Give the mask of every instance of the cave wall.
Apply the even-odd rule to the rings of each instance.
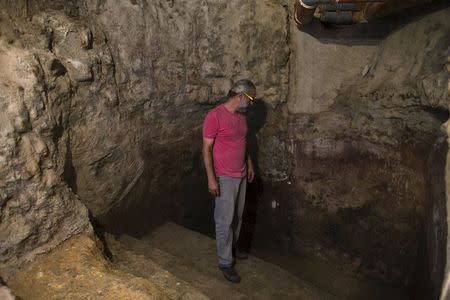
[[[72,154],[74,170],[77,176],[77,192],[96,217],[106,224],[116,226],[121,219],[127,231],[137,233],[147,230],[159,216],[172,212],[174,207],[187,206],[203,208],[194,190],[205,188],[200,154],[202,121],[206,111],[217,105],[235,79],[250,77],[258,87],[258,97],[262,98],[268,107],[274,108],[287,100],[288,68],[289,49],[287,43],[288,29],[286,25],[287,11],[276,1],[249,2],[231,1],[183,1],[175,2],[159,1],[151,3],[144,1],[94,1],[85,3],[82,9],[83,15],[96,22],[105,36],[114,62],[114,84],[112,90],[116,92],[116,106],[109,107],[93,102],[96,118],[82,118],[82,122],[75,121],[72,130]],[[236,14],[237,11],[251,11],[251,14]],[[190,179],[195,188],[184,183]]]
[[[447,237],[443,243],[446,249],[444,256],[446,257],[446,261],[444,273],[445,273],[443,282],[442,286],[441,299],[445,299],[449,297],[450,291],[450,235],[448,231],[448,227],[447,225],[446,237]],[[449,157],[450,153],[447,151],[445,173],[445,180],[444,178],[446,188],[445,192],[446,200],[449,199],[450,197],[450,189],[448,188],[450,185],[450,181],[449,176],[450,172],[450,161]],[[450,216],[450,206],[447,201],[445,201],[445,210],[438,215],[444,215],[444,222],[446,225],[449,224]],[[450,122],[446,122],[443,127],[447,134],[447,143],[449,143],[450,132],[449,123]],[[447,58],[446,68],[447,70],[447,74],[450,75],[450,55]],[[448,78],[447,89],[449,95],[450,93],[450,76]]]
[[[283,145],[284,149],[285,169],[278,169],[279,176],[273,176],[266,186],[266,194],[262,196],[258,221],[268,226],[258,225],[256,242],[262,242],[264,234],[271,231],[278,242],[299,252],[344,262],[351,269],[391,282],[413,285],[423,279],[415,273],[432,274],[435,293],[442,279],[442,268],[445,263],[442,242],[438,243],[446,233],[445,215],[442,211],[445,187],[442,180],[446,149],[445,136],[440,127],[448,118],[447,74],[444,67],[449,51],[449,16],[450,10],[446,9],[417,19],[392,33],[377,45],[360,43],[349,47],[344,40],[329,44],[291,28],[290,91],[288,103],[286,135],[279,135],[271,148],[273,152],[280,151],[274,144]],[[427,241],[427,231],[432,233]]]
[[[10,14],[32,22],[35,27],[40,19],[39,38],[26,40],[29,48],[39,43],[40,48],[57,58],[50,68],[61,68],[46,76],[66,82],[70,108],[66,113],[67,123],[61,131],[67,130],[67,153],[63,178],[88,208],[94,217],[107,226],[123,227],[116,230],[145,231],[157,219],[170,211],[171,207],[185,205],[179,201],[192,201],[187,193],[193,189],[182,184],[191,173],[201,174],[192,184],[203,185],[200,159],[201,125],[205,112],[218,104],[235,79],[249,77],[257,84],[259,97],[272,109],[287,100],[288,68],[289,49],[287,42],[289,30],[286,26],[287,12],[286,7],[275,1],[252,2],[224,1],[219,2],[189,1],[173,2],[161,1],[150,3],[142,1],[72,1],[68,3],[56,1],[19,1],[13,5],[6,1],[3,5],[10,8]],[[19,22],[5,35],[22,35],[16,31],[26,31]],[[251,11],[251,14],[236,14],[236,11]]]
[[[287,100],[288,89],[289,29],[286,25],[288,10],[277,1],[154,1],[14,1],[1,1],[0,33],[2,72],[1,120],[2,128],[1,204],[2,265],[13,267],[37,253],[48,250],[71,235],[89,228],[88,209],[92,222],[120,232],[136,233],[148,231],[150,226],[172,209],[187,205],[196,206],[198,200],[192,189],[206,189],[200,155],[202,122],[206,111],[219,103],[235,79],[250,77],[258,87],[258,97],[264,99],[265,107],[274,109]],[[2,277],[8,272],[2,269]]]
[[[51,20],[44,15],[35,19],[30,23],[20,19],[15,8],[7,5],[2,1],[0,5],[0,64],[1,68],[0,81],[0,214],[0,276],[6,279],[22,262],[32,259],[36,254],[48,251],[73,234],[91,231],[87,209],[63,180],[65,166],[70,150],[68,128],[73,87],[68,76],[60,76],[68,71],[61,66],[56,54],[48,50],[46,22]],[[74,24],[66,20],[68,26]]]
[[[247,76],[256,83],[260,100],[249,114],[250,147],[258,166],[259,186],[265,185],[258,206],[257,243],[273,234],[281,243],[298,251],[341,260],[374,276],[406,284],[414,280],[408,274],[417,269],[416,258],[420,255],[423,233],[430,229],[438,241],[444,233],[441,210],[443,199],[441,178],[430,175],[439,172],[446,146],[438,129],[448,116],[444,61],[448,55],[449,9],[429,15],[399,29],[379,44],[324,43],[294,27],[288,1],[139,1],[3,1],[0,22],[0,60],[5,71],[1,74],[1,155],[1,246],[2,276],[18,263],[52,247],[69,236],[89,227],[86,207],[100,224],[121,232],[135,233],[144,232],[164,214],[173,214],[182,221],[195,215],[194,221],[211,216],[205,201],[209,201],[200,154],[202,121],[206,111],[218,104],[234,80]],[[429,273],[436,273],[433,283],[438,287],[442,264],[441,243],[426,243],[434,254]]]

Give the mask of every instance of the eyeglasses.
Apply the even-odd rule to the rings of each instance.
[[[250,105],[251,103],[252,105],[254,101],[254,97],[251,96],[244,92],[241,93],[248,97]]]

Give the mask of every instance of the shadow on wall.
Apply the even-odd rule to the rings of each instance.
[[[199,149],[192,157],[192,168],[191,172],[182,175],[179,197],[180,201],[174,201],[171,210],[171,218],[176,222],[183,226],[195,231],[200,232],[209,236],[214,236],[214,223],[212,217],[212,213],[214,206],[214,201],[208,190],[207,179],[202,160],[202,154]],[[200,147],[202,143],[201,135],[199,135],[196,141]]]
[[[163,207],[160,194],[159,196],[151,190],[151,174],[146,166],[142,174],[127,195],[104,215],[98,217],[97,227],[104,226],[104,230],[117,235],[125,233],[137,237],[144,235],[150,229],[155,227],[162,223],[167,210]]]
[[[140,237],[168,220],[172,214],[173,206],[180,202],[180,189],[186,174],[193,172],[193,167],[191,166],[190,159],[198,151],[198,147],[192,143],[193,138],[189,137],[180,141],[167,144],[160,144],[148,138],[143,144],[141,152],[144,161],[143,162],[142,170],[137,170],[138,175],[133,179],[129,179],[132,185],[121,200],[104,215],[99,217],[99,223],[105,226],[106,230],[112,233],[117,234],[125,233],[136,237]]]
[[[247,115],[248,134],[247,139],[248,152],[251,157],[254,164],[256,176],[252,183],[248,184],[246,197],[246,201],[243,216],[241,231],[238,243],[243,250],[250,250],[255,232],[258,207],[260,200],[264,190],[264,183],[261,177],[261,172],[258,159],[259,150],[257,138],[257,134],[265,124],[267,116],[267,106],[263,100],[257,98],[253,106],[249,111]]]
[[[445,174],[446,157],[448,152],[448,145],[445,135],[436,140],[431,149],[427,162],[427,168],[428,196],[430,201],[426,202],[425,211],[424,232],[419,244],[419,262],[423,264],[417,268],[415,276],[416,281],[423,284],[422,290],[433,299],[439,299],[444,276],[446,262],[447,218]]]
[[[266,184],[264,194],[259,203],[259,213],[256,242],[258,247],[280,252],[284,250],[337,262],[350,271],[408,289],[412,299],[435,299],[439,292],[445,265],[446,222],[445,165],[447,150],[446,139],[440,133],[439,127],[448,117],[448,111],[428,109],[417,111],[426,124],[435,124],[426,133],[408,128],[398,137],[403,143],[396,147],[371,144],[357,136],[345,138],[337,137],[316,139],[323,144],[313,144],[309,139],[295,141],[295,165],[289,182]],[[310,118],[307,126],[291,127],[306,135],[320,127],[320,122]],[[275,200],[276,207],[269,205]],[[435,295],[430,298],[424,295]]]

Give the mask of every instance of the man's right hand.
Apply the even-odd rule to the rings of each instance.
[[[216,179],[212,180],[209,180],[208,183],[208,187],[209,191],[212,195],[216,196],[216,197],[220,195],[220,188],[218,183]]]

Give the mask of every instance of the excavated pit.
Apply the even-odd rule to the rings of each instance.
[[[292,20],[292,8],[289,2],[270,0],[253,4],[234,1],[205,2],[89,1],[19,1],[15,3],[0,0],[0,64],[4,70],[0,77],[0,159],[0,201],[1,213],[0,274],[16,294],[46,298],[53,290],[42,293],[23,292],[30,281],[37,290],[46,284],[34,279],[45,278],[59,294],[58,273],[65,274],[64,285],[78,272],[88,273],[92,264],[99,270],[102,293],[107,293],[108,280],[125,293],[167,293],[173,300],[188,294],[197,297],[271,297],[275,299],[439,299],[447,261],[447,206],[448,106],[449,8],[435,8],[407,20],[395,20],[395,30],[351,39],[352,30],[321,26],[320,31],[299,31]],[[246,76],[256,82],[258,99],[248,114],[248,148],[256,166],[257,178],[248,188],[240,244],[252,254],[250,261],[242,264],[243,277],[252,279],[231,291],[215,270],[213,200],[208,192],[201,154],[201,127],[206,112],[220,103],[233,81]],[[89,295],[94,282],[83,276],[83,295]],[[71,256],[70,272],[64,273],[64,256]],[[39,257],[21,273],[16,267]],[[253,16],[236,15],[236,11],[253,11]],[[77,287],[70,287],[70,298],[77,294]],[[77,255],[77,240],[82,241],[82,251]],[[102,243],[94,241],[91,225]],[[271,271],[278,277],[269,283]]]
[[[276,182],[268,182],[259,177],[249,186],[240,244],[254,255],[283,268],[329,293],[349,299],[359,299],[370,294],[373,299],[422,299],[430,297],[436,298],[444,276],[446,226],[445,165],[448,146],[440,128],[442,122],[448,119],[448,111],[425,108],[419,112],[420,118],[434,124],[429,134],[409,131],[401,138],[407,142],[396,147],[386,146],[376,148],[377,153],[370,153],[372,145],[363,140],[335,139],[325,141],[325,147],[312,152],[304,149],[311,145],[300,142],[295,145],[293,173],[287,178]],[[181,179],[181,185],[175,188],[164,188],[170,195],[152,194],[147,184],[150,180],[153,169],[146,170],[120,206],[111,212],[100,226],[117,236],[130,235],[146,241],[146,236],[166,222],[174,221],[181,225],[214,238],[213,200],[206,190],[206,180],[199,151],[193,157],[192,170]],[[163,164],[170,164],[182,154],[175,152],[172,158],[164,158]],[[249,117],[250,126],[255,120],[251,117],[262,111],[258,108]],[[297,116],[290,126],[296,130]],[[164,181],[157,185],[164,187]],[[318,120],[308,120],[313,123]]]
[[[314,106],[301,113],[302,108],[271,108],[264,104],[264,99],[252,109],[248,116],[250,153],[255,157],[259,176],[249,187],[242,235],[239,243],[256,255],[276,264],[303,278],[308,278],[321,288],[342,297],[357,299],[367,294],[375,294],[375,298],[408,299],[438,298],[444,274],[446,227],[445,167],[448,148],[445,135],[441,128],[449,116],[448,109],[434,103],[434,94],[430,99],[420,86],[405,82],[406,87],[387,83],[392,67],[387,63],[387,71],[374,70],[371,76],[380,82],[375,89],[364,75],[340,90],[331,102],[316,112]],[[145,153],[147,169],[123,202],[109,213],[102,223],[112,232],[142,237],[169,220],[214,238],[213,208],[214,204],[206,189],[206,180],[197,143],[191,152],[182,151],[188,146],[179,145]],[[363,67],[375,65],[388,56],[402,36],[401,30],[377,49],[372,44],[355,50],[363,63],[371,53],[382,53]],[[167,178],[176,177],[184,158],[188,157],[189,169],[183,172],[177,185],[169,187],[164,177],[156,185],[161,188],[155,194],[149,184],[155,171],[152,159],[157,151],[164,167],[159,172],[167,174]],[[344,49],[333,54],[337,57],[350,54],[352,50]],[[435,46],[443,51],[448,43],[440,39]],[[290,81],[295,82],[298,74],[291,71]],[[414,66],[417,62],[405,61],[405,68]],[[366,93],[354,89],[358,84],[363,85]],[[262,169],[259,160],[274,169]],[[406,76],[400,65],[399,74]]]

